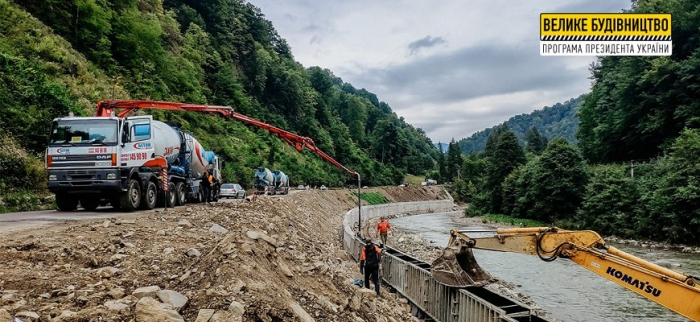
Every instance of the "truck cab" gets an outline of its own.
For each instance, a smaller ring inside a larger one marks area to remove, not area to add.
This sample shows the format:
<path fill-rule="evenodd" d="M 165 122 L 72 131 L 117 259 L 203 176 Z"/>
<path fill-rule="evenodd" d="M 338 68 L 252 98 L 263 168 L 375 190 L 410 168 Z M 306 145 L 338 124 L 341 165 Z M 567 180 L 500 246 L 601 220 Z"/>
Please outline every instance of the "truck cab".
<path fill-rule="evenodd" d="M 137 116 L 122 119 L 117 117 L 72 117 L 58 118 L 53 121 L 46 153 L 46 167 L 48 171 L 48 190 L 56 194 L 56 200 L 59 210 L 70 211 L 77 209 L 78 202 L 85 210 L 93 210 L 99 206 L 102 200 L 106 199 L 118 208 L 122 206 L 129 207 L 126 203 L 131 199 L 131 206 L 140 204 L 140 188 L 130 187 L 132 179 L 136 179 L 136 186 L 141 184 L 137 169 L 154 158 L 153 137 L 151 129 L 152 116 Z M 130 191 L 132 196 L 124 195 Z"/>

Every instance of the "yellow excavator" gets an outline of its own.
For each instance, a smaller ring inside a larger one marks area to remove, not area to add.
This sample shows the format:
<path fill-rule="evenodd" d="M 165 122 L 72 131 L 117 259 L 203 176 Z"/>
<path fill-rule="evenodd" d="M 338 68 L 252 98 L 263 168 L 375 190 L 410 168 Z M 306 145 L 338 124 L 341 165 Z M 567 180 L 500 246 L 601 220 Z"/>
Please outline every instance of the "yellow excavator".
<path fill-rule="evenodd" d="M 478 287 L 492 282 L 492 277 L 479 266 L 472 252 L 471 248 L 536 255 L 544 261 L 552 261 L 559 257 L 567 258 L 583 267 L 694 321 L 700 321 L 700 290 L 693 276 L 683 274 L 654 264 L 605 244 L 604 240 L 595 231 L 573 231 L 550 227 L 539 227 L 535 228 L 520 228 L 489 230 L 452 230 L 450 240 L 442 255 L 432 263 L 431 273 L 438 282 L 452 287 Z"/>

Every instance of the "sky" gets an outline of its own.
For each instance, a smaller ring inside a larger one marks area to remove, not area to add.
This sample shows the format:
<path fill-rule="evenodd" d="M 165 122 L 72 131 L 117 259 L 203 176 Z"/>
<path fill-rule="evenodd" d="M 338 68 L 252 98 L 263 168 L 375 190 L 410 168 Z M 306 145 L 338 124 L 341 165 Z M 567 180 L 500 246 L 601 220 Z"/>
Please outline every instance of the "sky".
<path fill-rule="evenodd" d="M 305 67 L 320 66 L 358 89 L 364 88 L 376 95 L 409 123 L 424 130 L 433 142 L 449 142 L 452 138 L 459 140 L 481 130 L 499 124 L 516 115 L 526 113 L 569 100 L 590 91 L 591 83 L 589 67 L 596 57 L 540 57 L 539 46 L 539 13 L 617 13 L 630 8 L 630 0 L 574 0 L 564 1 L 542 0 L 432 0 L 248 0 L 259 9 L 290 46 L 295 59 Z"/>

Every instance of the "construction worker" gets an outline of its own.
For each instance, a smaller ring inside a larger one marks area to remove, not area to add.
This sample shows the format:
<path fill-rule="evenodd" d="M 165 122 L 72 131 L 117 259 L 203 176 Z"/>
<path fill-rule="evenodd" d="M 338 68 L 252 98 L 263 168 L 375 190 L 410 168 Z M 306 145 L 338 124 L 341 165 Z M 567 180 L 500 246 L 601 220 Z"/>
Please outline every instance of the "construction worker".
<path fill-rule="evenodd" d="M 211 185 L 210 177 L 208 171 L 205 170 L 202 176 L 200 184 L 202 191 L 202 202 L 205 203 L 210 203 Z"/>
<path fill-rule="evenodd" d="M 392 237 L 395 233 L 393 229 L 390 225 L 388 221 L 387 222 L 384 216 L 380 217 L 380 222 L 377 224 L 375 237 L 379 237 L 381 234 L 381 248 L 384 248 L 384 244 L 385 246 L 387 242 L 387 235 L 389 230 L 391 231 L 392 235 Z"/>
<path fill-rule="evenodd" d="M 369 281 L 371 277 L 374 284 L 377 297 L 380 297 L 379 269 L 381 254 L 381 249 L 374 244 L 370 238 L 366 238 L 365 241 L 366 245 L 361 249 L 360 264 L 360 270 L 361 274 L 364 274 L 364 286 L 369 289 Z"/>

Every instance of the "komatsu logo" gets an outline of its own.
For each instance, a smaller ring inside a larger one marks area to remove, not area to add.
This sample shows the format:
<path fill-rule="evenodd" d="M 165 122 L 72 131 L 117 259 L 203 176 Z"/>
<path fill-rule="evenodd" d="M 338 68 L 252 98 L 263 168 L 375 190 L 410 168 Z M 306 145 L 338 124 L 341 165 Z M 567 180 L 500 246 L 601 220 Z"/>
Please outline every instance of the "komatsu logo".
<path fill-rule="evenodd" d="M 150 142 L 139 142 L 141 143 L 136 143 L 132 146 L 137 149 L 148 149 L 152 148 L 152 146 Z"/>
<path fill-rule="evenodd" d="M 613 267 L 608 267 L 606 273 L 622 281 L 627 283 L 632 286 L 636 287 L 645 292 L 653 295 L 656 297 L 660 296 L 661 291 L 654 287 L 648 282 L 643 282 L 637 279 L 633 279 L 633 277 L 626 274 L 621 271 L 611 268 Z"/>
<path fill-rule="evenodd" d="M 60 148 L 55 151 L 59 154 L 70 154 L 70 149 L 68 148 Z"/>

